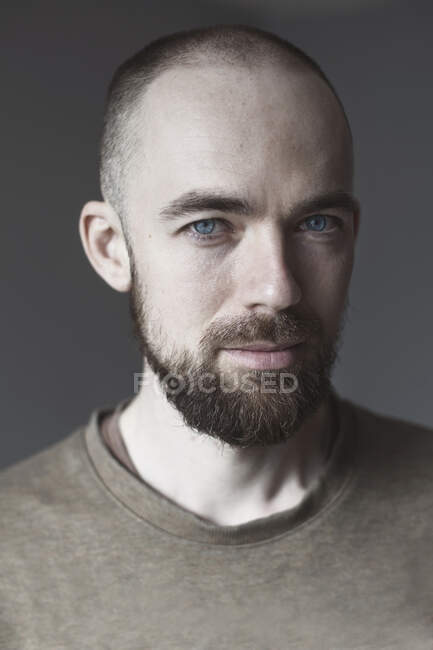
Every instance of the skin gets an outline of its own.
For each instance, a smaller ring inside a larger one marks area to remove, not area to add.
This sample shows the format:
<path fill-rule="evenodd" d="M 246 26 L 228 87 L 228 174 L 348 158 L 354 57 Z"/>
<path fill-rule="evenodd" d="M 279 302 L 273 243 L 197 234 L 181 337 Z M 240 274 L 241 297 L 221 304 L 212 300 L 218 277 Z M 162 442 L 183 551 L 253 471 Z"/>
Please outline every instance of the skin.
<path fill-rule="evenodd" d="M 185 349 L 196 359 L 201 338 L 217 320 L 241 317 L 274 319 L 285 310 L 295 309 L 304 316 L 319 319 L 325 341 L 335 341 L 342 320 L 354 261 L 354 248 L 359 225 L 359 209 L 330 205 L 324 211 L 298 211 L 301 202 L 332 192 L 352 192 L 351 141 L 341 109 L 325 82 L 307 69 L 267 64 L 253 68 L 205 64 L 193 68 L 178 67 L 164 72 L 148 87 L 136 116 L 136 153 L 125 185 L 129 235 L 146 313 L 147 339 L 169 355 Z M 303 422 L 295 436 L 279 444 L 245 449 L 219 445 L 217 439 L 198 434 L 185 424 L 179 412 L 164 397 L 150 368 L 144 365 L 143 387 L 120 417 L 121 434 L 137 471 L 149 484 L 180 505 L 207 520 L 222 525 L 236 525 L 298 505 L 323 469 L 325 450 L 336 426 L 328 399 L 315 412 Z M 107 202 L 91 201 L 84 206 L 80 219 L 80 236 L 90 263 L 111 287 L 118 291 L 130 291 L 132 266 L 118 214 Z M 249 214 L 220 214 L 215 211 L 162 221 L 159 217 L 162 209 L 185 192 L 210 190 L 245 199 L 253 208 Z M 230 227 L 215 222 L 216 239 L 211 243 L 196 241 L 191 223 L 210 218 L 223 219 Z M 329 214 L 329 234 L 296 230 L 310 215 Z M 214 349 L 215 369 L 233 375 L 240 369 L 222 349 Z M 307 358 L 314 356 L 317 342 L 313 337 L 301 352 Z M 336 228 L 332 216 L 341 219 L 342 228 Z"/>

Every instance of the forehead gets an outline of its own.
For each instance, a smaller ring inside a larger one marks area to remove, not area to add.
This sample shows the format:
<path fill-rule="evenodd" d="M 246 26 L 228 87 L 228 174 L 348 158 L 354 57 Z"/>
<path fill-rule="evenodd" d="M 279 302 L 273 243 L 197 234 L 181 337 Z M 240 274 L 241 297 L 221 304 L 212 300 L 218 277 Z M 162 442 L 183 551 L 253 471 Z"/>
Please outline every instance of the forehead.
<path fill-rule="evenodd" d="M 165 71 L 150 84 L 139 103 L 134 122 L 137 170 L 132 185 L 136 191 L 145 179 L 148 187 L 155 183 L 154 191 L 162 191 L 161 182 L 169 180 L 173 192 L 197 189 L 197 184 L 205 187 L 226 185 L 228 189 L 242 189 L 238 185 L 254 186 L 257 192 L 265 192 L 274 185 L 288 187 L 314 183 L 324 185 L 323 190 L 347 189 L 351 182 L 351 146 L 349 132 L 341 109 L 331 90 L 318 75 L 304 66 L 259 65 L 253 68 L 209 65 L 175 67 Z"/>

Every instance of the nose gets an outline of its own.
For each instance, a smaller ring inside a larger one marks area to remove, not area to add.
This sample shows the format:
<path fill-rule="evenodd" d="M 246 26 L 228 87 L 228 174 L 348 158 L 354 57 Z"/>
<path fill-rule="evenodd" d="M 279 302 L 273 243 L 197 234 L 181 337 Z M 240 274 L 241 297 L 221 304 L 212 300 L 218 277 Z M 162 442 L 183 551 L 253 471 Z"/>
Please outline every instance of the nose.
<path fill-rule="evenodd" d="M 287 243 L 283 228 L 276 223 L 270 224 L 262 224 L 243 242 L 244 246 L 239 262 L 242 270 L 238 275 L 238 295 L 245 309 L 273 313 L 283 310 L 298 303 L 302 296 L 301 288 L 297 282 L 289 265 Z"/>

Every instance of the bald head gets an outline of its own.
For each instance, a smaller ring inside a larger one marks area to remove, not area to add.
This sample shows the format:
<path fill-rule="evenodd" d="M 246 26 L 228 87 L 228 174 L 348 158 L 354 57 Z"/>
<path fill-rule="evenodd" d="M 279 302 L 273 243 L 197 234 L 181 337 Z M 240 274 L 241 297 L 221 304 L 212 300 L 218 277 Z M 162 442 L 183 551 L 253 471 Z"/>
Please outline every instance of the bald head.
<path fill-rule="evenodd" d="M 142 140 L 137 135 L 145 118 L 146 104 L 143 100 L 148 88 L 165 73 L 180 67 L 189 68 L 191 72 L 213 68 L 238 68 L 253 77 L 260 70 L 277 69 L 281 75 L 296 79 L 299 88 L 299 78 L 305 76 L 307 86 L 311 88 L 315 81 L 318 86 L 322 86 L 322 92 L 316 93 L 315 102 L 325 100 L 322 106 L 330 105 L 326 98 L 326 91 L 334 103 L 334 113 L 339 114 L 340 128 L 346 131 L 347 151 L 345 164 L 352 167 L 352 145 L 350 129 L 343 107 L 334 89 L 318 65 L 307 55 L 298 48 L 273 34 L 252 27 L 224 25 L 176 33 L 153 41 L 121 65 L 115 73 L 110 85 L 107 97 L 100 153 L 100 178 L 103 197 L 117 212 L 124 226 L 127 209 L 126 190 L 128 176 L 132 173 L 133 163 L 138 145 Z M 208 85 L 204 92 L 212 95 L 212 75 L 210 75 Z M 162 91 L 166 93 L 166 100 L 170 100 L 168 89 L 161 85 Z M 206 86 L 206 75 L 200 74 L 200 82 Z M 182 83 L 175 90 L 182 93 Z"/>

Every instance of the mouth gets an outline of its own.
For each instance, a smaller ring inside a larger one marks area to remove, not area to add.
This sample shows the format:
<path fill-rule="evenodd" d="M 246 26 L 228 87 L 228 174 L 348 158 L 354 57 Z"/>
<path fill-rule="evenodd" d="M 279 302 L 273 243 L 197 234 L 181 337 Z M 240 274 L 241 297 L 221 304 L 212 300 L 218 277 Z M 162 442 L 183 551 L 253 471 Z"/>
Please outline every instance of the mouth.
<path fill-rule="evenodd" d="M 258 342 L 251 344 L 245 345 L 241 345 L 223 348 L 229 350 L 240 350 L 262 352 L 272 352 L 284 350 L 291 348 L 304 342 L 306 340 L 302 339 L 281 344 L 277 345 L 271 343 L 265 342 Z"/>
<path fill-rule="evenodd" d="M 290 366 L 299 356 L 305 348 L 305 340 L 283 345 L 274 345 L 267 343 L 257 343 L 246 346 L 235 348 L 223 348 L 222 350 L 237 364 L 251 369 L 262 370 L 277 369 Z"/>

